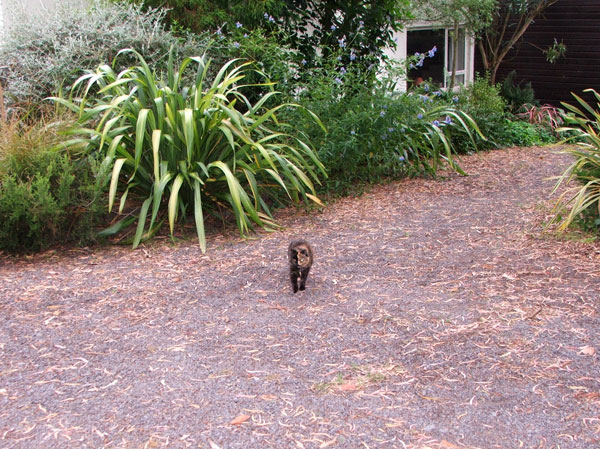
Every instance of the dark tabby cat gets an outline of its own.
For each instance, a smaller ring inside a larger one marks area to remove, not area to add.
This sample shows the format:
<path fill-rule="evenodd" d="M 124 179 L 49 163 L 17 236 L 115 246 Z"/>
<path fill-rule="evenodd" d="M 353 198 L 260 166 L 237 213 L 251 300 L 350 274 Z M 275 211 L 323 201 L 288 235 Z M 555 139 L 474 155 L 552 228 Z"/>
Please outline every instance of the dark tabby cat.
<path fill-rule="evenodd" d="M 290 278 L 294 294 L 299 290 L 305 290 L 305 284 L 313 262 L 313 254 L 311 246 L 304 239 L 299 239 L 291 242 L 288 249 L 288 253 L 290 269 Z M 300 279 L 299 287 L 298 284 L 298 279 Z"/>

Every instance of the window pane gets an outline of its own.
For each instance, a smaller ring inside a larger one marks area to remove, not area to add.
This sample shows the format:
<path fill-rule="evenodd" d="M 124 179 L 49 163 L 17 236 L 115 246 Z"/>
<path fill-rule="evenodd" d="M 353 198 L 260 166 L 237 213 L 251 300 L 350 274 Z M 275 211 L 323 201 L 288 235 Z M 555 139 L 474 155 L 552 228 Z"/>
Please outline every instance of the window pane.
<path fill-rule="evenodd" d="M 466 42 L 464 29 L 460 29 L 458 34 L 457 47 L 458 51 L 457 58 L 457 65 L 456 70 L 460 71 L 465 69 L 465 46 Z M 452 37 L 453 31 L 449 30 L 448 42 L 449 50 L 448 65 L 448 71 L 452 70 L 453 59 L 454 55 L 453 46 L 453 41 Z"/>
<path fill-rule="evenodd" d="M 408 74 L 408 79 L 414 84 L 418 84 L 423 81 L 427 81 L 430 79 L 436 84 L 440 86 L 444 86 L 445 33 L 443 29 L 441 30 L 416 30 L 407 32 L 407 55 L 410 56 L 416 53 L 426 53 L 436 46 L 437 50 L 432 58 L 428 57 L 424 59 L 422 66 L 416 67 L 410 70 Z"/>

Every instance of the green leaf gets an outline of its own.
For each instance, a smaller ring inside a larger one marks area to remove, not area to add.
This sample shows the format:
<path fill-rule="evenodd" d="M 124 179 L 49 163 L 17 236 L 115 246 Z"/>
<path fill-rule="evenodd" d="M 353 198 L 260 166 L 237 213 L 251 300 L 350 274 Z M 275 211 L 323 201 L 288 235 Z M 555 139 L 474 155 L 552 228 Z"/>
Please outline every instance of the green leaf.
<path fill-rule="evenodd" d="M 136 232 L 134 237 L 133 244 L 134 250 L 138 246 L 141 240 L 145 225 L 148 210 L 152 202 L 152 197 L 145 199 L 142 205 L 140 212 L 138 216 L 138 223 Z"/>
<path fill-rule="evenodd" d="M 124 163 L 125 163 L 127 159 L 121 158 L 115 161 L 113 168 L 109 190 L 109 212 L 111 212 L 115 199 L 119 176 Z"/>
<path fill-rule="evenodd" d="M 201 197 L 201 184 L 196 180 L 193 185 L 194 193 L 194 214 L 196 227 L 199 241 L 202 252 L 205 253 L 206 251 L 206 238 L 205 234 L 203 213 Z"/>
<path fill-rule="evenodd" d="M 148 115 L 151 111 L 148 109 L 142 109 L 139 113 L 136 123 L 135 151 L 135 159 L 134 171 L 136 171 L 139 165 L 142 153 L 144 141 L 146 136 L 146 131 L 145 131 Z"/>
<path fill-rule="evenodd" d="M 173 235 L 174 227 L 174 223 L 176 219 L 178 202 L 179 200 L 179 191 L 184 180 L 183 176 L 180 174 L 176 176 L 176 177 L 171 188 L 171 192 L 168 204 L 168 216 L 171 235 Z"/>

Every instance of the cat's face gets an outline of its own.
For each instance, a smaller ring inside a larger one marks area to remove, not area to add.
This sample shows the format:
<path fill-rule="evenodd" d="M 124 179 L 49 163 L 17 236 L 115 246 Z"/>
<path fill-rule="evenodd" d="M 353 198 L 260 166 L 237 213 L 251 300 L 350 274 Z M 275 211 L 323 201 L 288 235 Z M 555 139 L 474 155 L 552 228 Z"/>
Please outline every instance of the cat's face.
<path fill-rule="evenodd" d="M 297 258 L 298 265 L 301 267 L 309 266 L 310 262 L 310 256 L 308 250 L 305 248 L 299 248 L 295 250 Z"/>

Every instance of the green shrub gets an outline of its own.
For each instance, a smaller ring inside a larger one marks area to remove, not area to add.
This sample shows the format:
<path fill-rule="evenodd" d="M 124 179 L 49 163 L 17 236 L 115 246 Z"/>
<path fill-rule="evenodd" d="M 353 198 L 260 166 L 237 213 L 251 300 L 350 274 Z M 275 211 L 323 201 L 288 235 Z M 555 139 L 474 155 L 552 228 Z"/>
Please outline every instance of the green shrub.
<path fill-rule="evenodd" d="M 207 44 L 207 39 L 201 36 L 180 38 L 165 30 L 161 22 L 165 14 L 163 10 L 142 11 L 141 7 L 127 3 L 114 3 L 102 0 L 95 0 L 88 10 L 65 3 L 54 11 L 15 23 L 0 41 L 0 82 L 5 90 L 6 100 L 13 105 L 31 101 L 37 101 L 54 94 L 62 86 L 69 86 L 87 69 L 93 69 L 99 64 L 113 59 L 120 48 L 135 48 L 154 66 L 164 69 L 170 47 L 174 47 L 178 55 L 198 54 Z M 135 60 L 122 58 L 119 62 L 125 67 Z"/>
<path fill-rule="evenodd" d="M 220 33 L 216 35 L 207 52 L 215 66 L 219 67 L 234 59 L 238 59 L 252 63 L 251 70 L 246 71 L 245 81 L 247 85 L 245 92 L 246 97 L 253 103 L 274 87 L 279 91 L 293 89 L 296 84 L 295 76 L 300 73 L 301 59 L 299 52 L 290 48 L 285 44 L 286 38 L 282 35 L 275 36 L 267 34 L 263 29 L 248 30 L 243 27 L 230 26 L 224 28 Z"/>
<path fill-rule="evenodd" d="M 526 147 L 546 144 L 556 141 L 552 132 L 543 126 L 532 124 L 522 120 L 506 118 L 503 124 L 498 127 L 496 131 L 492 133 L 492 138 L 494 138 L 497 145 L 501 147 L 519 146 Z"/>
<path fill-rule="evenodd" d="M 524 106 L 536 104 L 535 93 L 530 82 L 524 83 L 523 82 L 515 83 L 516 71 L 512 70 L 502 82 L 500 92 L 502 96 L 506 101 L 510 110 L 514 113 L 519 112 Z"/>
<path fill-rule="evenodd" d="M 600 111 L 594 108 L 580 96 L 572 94 L 579 104 L 578 106 L 562 103 L 568 112 L 564 117 L 566 126 L 557 130 L 567 136 L 564 142 L 575 142 L 574 146 L 567 147 L 565 153 L 571 154 L 576 160 L 566 169 L 559 179 L 554 189 L 553 193 L 563 184 L 568 185 L 570 181 L 576 180 L 578 185 L 566 189 L 560 196 L 554 208 L 555 215 L 551 223 L 559 223 L 558 230 L 563 231 L 578 219 L 582 219 L 587 226 L 594 228 L 597 233 L 600 229 L 600 137 L 598 133 L 600 126 Z M 594 89 L 588 89 L 583 92 L 592 93 L 599 102 L 600 96 Z"/>
<path fill-rule="evenodd" d="M 441 162 L 445 162 L 459 172 L 453 156 L 457 149 L 449 137 L 453 130 L 459 129 L 472 139 L 479 130 L 473 120 L 466 114 L 449 105 L 443 98 L 442 92 L 414 93 L 395 93 L 391 90 L 393 83 L 386 79 L 376 82 L 361 70 L 355 71 L 351 64 L 347 68 L 335 58 L 318 69 L 310 72 L 307 83 L 296 92 L 296 100 L 320 116 L 329 132 L 324 133 L 316 126 L 309 123 L 298 113 L 288 121 L 301 124 L 317 147 L 319 156 L 329 172 L 327 189 L 343 194 L 359 182 L 377 182 L 387 177 L 410 176 L 421 174 L 435 175 Z"/>
<path fill-rule="evenodd" d="M 176 220 L 193 214 L 201 247 L 205 251 L 204 214 L 206 210 L 217 214 L 224 207 L 234 213 L 239 230 L 244 235 L 254 224 L 269 227 L 274 225 L 268 205 L 269 201 L 282 202 L 286 197 L 294 201 L 310 199 L 318 202 L 313 185 L 325 171 L 311 148 L 302 140 L 286 132 L 290 128 L 276 119 L 279 110 L 288 105 L 278 105 L 270 109 L 263 106 L 277 94 L 270 91 L 253 104 L 243 95 L 243 82 L 248 65 L 234 60 L 228 62 L 211 83 L 206 80 L 210 63 L 201 57 L 186 58 L 177 72 L 170 57 L 166 79 L 157 79 L 141 55 L 133 50 L 122 50 L 119 55 L 136 55 L 139 64 L 117 74 L 106 64 L 81 77 L 73 87 L 85 87 L 83 97 L 74 100 L 54 99 L 80 114 L 81 125 L 94 127 L 88 129 L 89 137 L 70 142 L 76 147 L 83 145 L 87 154 L 100 154 L 104 159 L 103 166 L 110 169 L 112 176 L 109 191 L 109 211 L 120 193 L 119 212 L 123 212 L 127 201 L 131 200 L 136 209 L 105 232 L 119 232 L 137 219 L 134 247 L 157 230 L 167 216 L 172 234 Z M 197 67 L 195 81 L 190 86 L 182 82 L 186 68 Z M 98 95 L 86 95 L 92 86 L 98 89 Z"/>
<path fill-rule="evenodd" d="M 91 160 L 74 160 L 64 151 L 55 147 L 62 140 L 59 131 L 68 125 L 51 121 L 31 125 L 15 120 L 9 121 L 3 120 L 0 124 L 0 250 L 15 252 L 40 250 L 53 244 L 71 241 L 85 243 L 93 239 L 94 227 L 101 213 L 97 200 L 102 189 L 94 177 L 95 163 Z"/>

